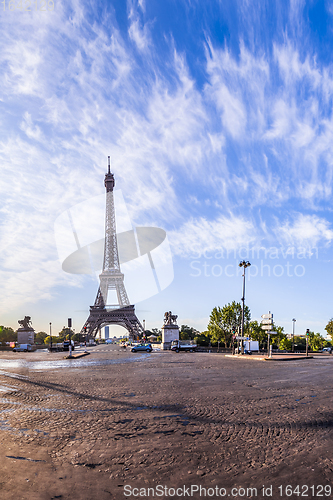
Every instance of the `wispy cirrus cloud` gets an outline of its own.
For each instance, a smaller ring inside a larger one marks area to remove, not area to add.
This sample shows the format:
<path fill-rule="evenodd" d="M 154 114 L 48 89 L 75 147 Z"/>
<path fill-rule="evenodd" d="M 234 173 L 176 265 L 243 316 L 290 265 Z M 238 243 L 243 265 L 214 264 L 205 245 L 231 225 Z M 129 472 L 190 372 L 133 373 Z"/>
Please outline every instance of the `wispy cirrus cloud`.
<path fill-rule="evenodd" d="M 205 253 L 227 250 L 237 250 L 240 246 L 253 245 L 258 242 L 258 234 L 253 222 L 242 217 L 232 216 L 227 217 L 221 216 L 214 220 L 209 220 L 202 218 L 188 221 L 176 231 L 170 232 L 170 240 L 174 254 L 184 257 L 189 257 L 195 255 L 201 255 Z"/>

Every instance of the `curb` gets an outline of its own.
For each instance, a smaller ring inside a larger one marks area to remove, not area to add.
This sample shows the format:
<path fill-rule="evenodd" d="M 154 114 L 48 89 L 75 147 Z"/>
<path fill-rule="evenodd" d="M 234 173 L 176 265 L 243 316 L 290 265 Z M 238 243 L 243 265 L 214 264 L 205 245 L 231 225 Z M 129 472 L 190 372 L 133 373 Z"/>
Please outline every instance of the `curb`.
<path fill-rule="evenodd" d="M 264 361 L 276 361 L 280 362 L 284 361 L 301 360 L 311 359 L 315 358 L 312 356 L 308 356 L 308 357 L 304 356 L 298 357 L 292 356 L 294 357 L 280 357 L 282 358 L 274 357 L 270 358 L 261 356 L 261 357 L 249 355 L 234 355 L 226 354 L 225 357 L 227 357 L 237 359 L 244 359 Z"/>

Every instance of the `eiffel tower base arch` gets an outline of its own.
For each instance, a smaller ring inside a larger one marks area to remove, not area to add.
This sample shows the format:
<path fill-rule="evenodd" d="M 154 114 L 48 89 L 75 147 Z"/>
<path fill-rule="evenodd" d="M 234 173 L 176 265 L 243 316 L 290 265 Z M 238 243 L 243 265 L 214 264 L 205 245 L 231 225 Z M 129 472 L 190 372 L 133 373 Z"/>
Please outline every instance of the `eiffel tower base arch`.
<path fill-rule="evenodd" d="M 124 327 L 129 332 L 129 340 L 132 341 L 141 336 L 144 332 L 143 328 L 135 313 L 135 305 L 129 305 L 123 307 L 112 309 L 107 309 L 104 307 L 91 306 L 89 317 L 82 328 L 81 333 L 83 335 L 87 335 L 87 337 L 95 338 L 99 330 L 103 327 L 109 325 L 118 325 Z"/>

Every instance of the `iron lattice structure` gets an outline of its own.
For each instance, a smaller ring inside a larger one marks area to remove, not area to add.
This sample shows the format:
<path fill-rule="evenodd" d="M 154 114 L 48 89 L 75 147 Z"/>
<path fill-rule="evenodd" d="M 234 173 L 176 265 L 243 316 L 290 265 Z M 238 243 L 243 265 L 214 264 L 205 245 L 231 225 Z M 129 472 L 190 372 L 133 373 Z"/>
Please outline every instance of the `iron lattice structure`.
<path fill-rule="evenodd" d="M 108 173 L 105 175 L 106 199 L 105 240 L 103 268 L 102 273 L 99 275 L 100 283 L 94 305 L 90 307 L 90 314 L 81 331 L 81 334 L 85 334 L 90 337 L 95 337 L 100 329 L 104 326 L 112 324 L 116 324 L 125 327 L 128 331 L 131 339 L 141 335 L 144 331 L 142 326 L 135 313 L 135 306 L 130 304 L 124 284 L 124 276 L 120 269 L 117 240 L 113 191 L 115 183 L 114 176 L 110 170 L 110 157 L 108 157 Z M 115 292 L 117 297 L 117 303 L 108 304 L 108 298 L 110 290 Z"/>

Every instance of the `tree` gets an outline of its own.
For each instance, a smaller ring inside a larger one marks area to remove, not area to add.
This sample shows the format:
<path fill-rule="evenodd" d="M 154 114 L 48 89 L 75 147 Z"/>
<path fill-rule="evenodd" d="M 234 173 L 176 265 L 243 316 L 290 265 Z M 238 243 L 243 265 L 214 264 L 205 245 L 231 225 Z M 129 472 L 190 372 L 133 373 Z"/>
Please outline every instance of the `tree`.
<path fill-rule="evenodd" d="M 294 341 L 295 348 L 295 352 L 300 351 L 305 351 L 306 347 L 306 339 L 303 337 L 301 337 L 295 336 Z"/>
<path fill-rule="evenodd" d="M 283 333 L 284 327 L 278 326 L 277 326 L 274 324 L 273 323 L 272 331 L 276 331 L 278 333 L 272 336 L 271 337 L 271 343 L 273 344 L 277 344 L 278 348 L 280 348 L 280 343 L 282 340 L 287 338 L 285 334 Z"/>
<path fill-rule="evenodd" d="M 35 340 L 36 344 L 43 344 L 47 335 L 45 332 L 41 331 L 35 335 Z"/>
<path fill-rule="evenodd" d="M 212 311 L 208 326 L 208 333 L 214 343 L 220 341 L 224 342 L 226 348 L 231 342 L 232 336 L 240 331 L 242 320 L 242 307 L 240 303 L 233 302 L 226 305 L 221 309 L 220 307 L 215 307 Z M 244 332 L 248 332 L 251 315 L 248 306 L 245 306 L 244 313 Z"/>
<path fill-rule="evenodd" d="M 4 343 L 9 342 L 13 342 L 17 341 L 17 333 L 12 329 L 14 328 L 8 327 L 0 326 L 0 342 Z"/>
<path fill-rule="evenodd" d="M 259 342 L 259 347 L 263 345 L 263 344 L 267 342 L 267 332 L 261 328 L 261 326 L 256 320 L 251 322 L 249 326 L 250 330 L 251 339 Z"/>
<path fill-rule="evenodd" d="M 196 329 L 187 325 L 181 325 L 180 334 L 180 339 L 183 340 L 193 340 L 195 336 L 196 336 L 200 333 Z"/>
<path fill-rule="evenodd" d="M 292 342 L 293 341 L 289 340 L 286 336 L 280 340 L 279 345 L 279 349 L 281 350 L 285 350 L 290 351 L 292 348 Z"/>
<path fill-rule="evenodd" d="M 210 337 L 208 331 L 205 331 L 197 334 L 194 338 L 195 343 L 198 345 L 204 346 L 208 346 L 210 342 Z"/>
<path fill-rule="evenodd" d="M 74 334 L 74 332 L 69 328 L 64 326 L 62 330 L 59 332 L 58 337 L 62 339 L 63 340 L 68 340 L 70 335 L 71 335 L 71 339 Z"/>
<path fill-rule="evenodd" d="M 222 309 L 219 307 L 214 307 L 210 315 L 210 317 L 207 329 L 209 338 L 213 340 L 214 343 L 218 341 L 223 340 L 224 342 L 224 333 L 223 329 L 221 325 L 222 319 Z"/>
<path fill-rule="evenodd" d="M 325 331 L 326 329 L 328 335 L 330 336 L 332 341 L 333 341 L 333 318 L 331 318 L 327 324 L 325 328 Z"/>
<path fill-rule="evenodd" d="M 323 346 L 323 342 L 325 341 L 324 337 L 323 337 L 318 333 L 315 334 L 315 333 L 311 331 L 309 332 L 308 341 L 309 345 L 311 349 L 311 350 L 316 351 L 321 350 Z"/>
<path fill-rule="evenodd" d="M 52 334 L 52 343 L 54 344 L 58 343 L 62 343 L 64 339 L 61 337 L 53 336 Z M 44 344 L 46 344 L 46 345 L 51 343 L 51 337 L 48 335 L 44 340 Z"/>

